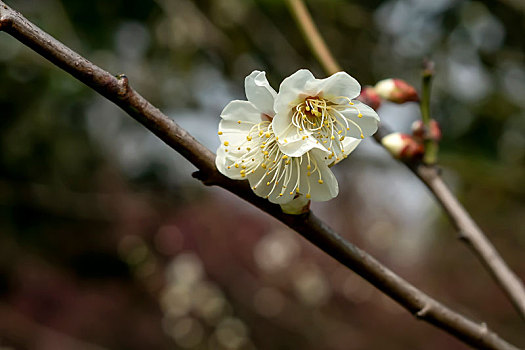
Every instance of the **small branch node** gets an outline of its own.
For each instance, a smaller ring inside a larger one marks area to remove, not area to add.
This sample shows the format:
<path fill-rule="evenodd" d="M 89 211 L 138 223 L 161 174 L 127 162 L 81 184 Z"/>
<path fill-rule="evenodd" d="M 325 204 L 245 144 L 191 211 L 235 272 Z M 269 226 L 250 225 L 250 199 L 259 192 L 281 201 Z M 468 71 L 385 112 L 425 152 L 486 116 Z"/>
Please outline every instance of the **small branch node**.
<path fill-rule="evenodd" d="M 480 330 L 479 339 L 482 340 L 486 338 L 486 337 L 490 335 L 490 331 L 486 323 L 484 322 L 483 321 L 480 325 Z"/>
<path fill-rule="evenodd" d="M 459 229 L 457 238 L 462 241 L 466 243 L 471 243 L 469 237 L 463 230 L 460 230 Z"/>
<path fill-rule="evenodd" d="M 13 17 L 8 14 L 5 14 L 0 16 L 0 31 L 6 31 L 6 29 L 11 27 L 13 23 Z M 5 5 L 1 7 L 5 10 L 9 10 L 8 9 Z"/>
<path fill-rule="evenodd" d="M 427 302 L 423 307 L 423 308 L 416 312 L 415 316 L 418 318 L 422 318 L 426 316 L 431 309 L 432 307 L 431 303 Z"/>
<path fill-rule="evenodd" d="M 209 186 L 213 186 L 217 184 L 217 182 L 213 175 L 211 176 L 203 171 L 199 170 L 192 173 L 192 177 L 202 182 L 204 185 Z"/>
<path fill-rule="evenodd" d="M 116 77 L 118 81 L 119 88 L 118 95 L 121 97 L 123 97 L 127 95 L 130 89 L 129 80 L 125 74 L 120 74 L 116 76 Z"/>

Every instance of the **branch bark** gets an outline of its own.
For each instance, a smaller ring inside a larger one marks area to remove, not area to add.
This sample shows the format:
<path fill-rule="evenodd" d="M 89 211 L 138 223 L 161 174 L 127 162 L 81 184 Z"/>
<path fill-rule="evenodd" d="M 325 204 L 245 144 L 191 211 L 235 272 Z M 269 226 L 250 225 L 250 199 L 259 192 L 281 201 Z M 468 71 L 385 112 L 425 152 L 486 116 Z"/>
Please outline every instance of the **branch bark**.
<path fill-rule="evenodd" d="M 522 282 L 507 265 L 490 241 L 464 208 L 455 197 L 442 179 L 436 166 L 427 166 L 420 164 L 406 164 L 415 175 L 421 179 L 434 195 L 459 233 L 461 240 L 467 243 L 474 253 L 481 261 L 510 300 L 522 318 L 525 319 L 525 288 Z M 320 62 L 327 74 L 332 74 L 342 70 L 325 43 L 302 0 L 286 0 L 310 47 Z M 380 126 L 374 137 L 380 144 L 383 137 L 390 133 L 385 127 Z"/>
<path fill-rule="evenodd" d="M 208 185 L 217 185 L 239 196 L 290 227 L 331 256 L 357 273 L 417 317 L 449 333 L 467 344 L 480 349 L 497 349 L 514 350 L 518 349 L 487 328 L 485 324 L 478 324 L 448 308 L 416 288 L 381 264 L 376 259 L 345 240 L 322 222 L 312 213 L 297 216 L 284 214 L 279 207 L 255 195 L 245 181 L 235 181 L 225 177 L 216 170 L 214 162 L 214 154 L 203 146 L 184 130 L 131 88 L 126 77 L 122 75 L 115 77 L 82 57 L 44 32 L 0 0 L 0 31 L 5 31 L 44 57 L 116 104 L 172 148 L 181 154 L 200 170 L 193 175 Z"/>

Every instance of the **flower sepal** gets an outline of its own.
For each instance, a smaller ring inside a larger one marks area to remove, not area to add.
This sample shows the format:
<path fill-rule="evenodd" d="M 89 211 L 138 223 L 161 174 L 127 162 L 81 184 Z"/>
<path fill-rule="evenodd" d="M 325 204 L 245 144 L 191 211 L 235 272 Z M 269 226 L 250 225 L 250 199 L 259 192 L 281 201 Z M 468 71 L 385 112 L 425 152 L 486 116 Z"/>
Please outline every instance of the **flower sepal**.
<path fill-rule="evenodd" d="M 310 204 L 312 202 L 303 195 L 299 195 L 291 201 L 283 204 L 280 204 L 281 208 L 281 209 L 285 214 L 298 215 L 304 214 L 308 212 L 309 212 Z"/>

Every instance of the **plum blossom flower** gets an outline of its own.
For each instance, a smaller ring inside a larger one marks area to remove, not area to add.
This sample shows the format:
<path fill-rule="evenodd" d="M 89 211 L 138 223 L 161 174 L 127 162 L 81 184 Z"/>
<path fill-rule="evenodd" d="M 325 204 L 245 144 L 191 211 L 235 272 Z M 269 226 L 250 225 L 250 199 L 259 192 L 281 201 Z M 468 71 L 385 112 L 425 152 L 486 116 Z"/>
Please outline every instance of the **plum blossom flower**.
<path fill-rule="evenodd" d="M 303 207 L 309 200 L 322 201 L 328 200 L 338 195 L 338 185 L 335 177 L 328 167 L 326 160 L 326 155 L 321 149 L 313 149 L 296 157 L 290 156 L 282 152 L 273 129 L 271 118 L 276 114 L 272 111 L 276 94 L 267 81 L 264 72 L 255 71 L 245 79 L 245 88 L 248 101 L 235 100 L 229 103 L 222 112 L 218 132 L 221 143 L 217 151 L 216 166 L 221 173 L 232 179 L 247 179 L 252 189 L 258 196 L 267 198 L 271 202 L 283 205 L 299 201 Z"/>
<path fill-rule="evenodd" d="M 298 157 L 311 150 L 317 149 L 327 154 L 328 163 L 335 163 L 345 158 L 355 147 L 360 140 L 375 133 L 379 119 L 377 113 L 371 108 L 362 102 L 354 100 L 360 93 L 361 88 L 359 83 L 347 73 L 339 72 L 325 79 L 316 79 L 310 71 L 304 69 L 296 72 L 282 82 L 274 104 L 275 116 L 272 122 L 272 126 L 280 146 L 281 151 L 288 156 Z"/>

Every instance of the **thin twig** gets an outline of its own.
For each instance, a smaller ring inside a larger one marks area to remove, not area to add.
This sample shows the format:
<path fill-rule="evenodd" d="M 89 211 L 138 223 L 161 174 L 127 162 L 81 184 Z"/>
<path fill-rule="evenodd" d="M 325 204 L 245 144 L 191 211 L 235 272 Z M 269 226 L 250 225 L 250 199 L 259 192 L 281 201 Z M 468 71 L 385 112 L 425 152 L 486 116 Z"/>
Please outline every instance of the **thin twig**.
<path fill-rule="evenodd" d="M 482 231 L 475 223 L 466 210 L 453 195 L 442 179 L 437 168 L 433 166 L 416 166 L 407 164 L 412 171 L 427 185 L 443 208 L 460 234 L 460 238 L 472 249 L 508 297 L 522 318 L 525 319 L 525 289 L 521 280 L 514 274 Z M 302 30 L 305 34 L 305 38 L 310 44 L 311 50 L 321 50 L 316 55 L 321 61 L 327 57 L 327 62 L 320 61 L 328 75 L 341 70 L 330 53 L 326 53 L 327 47 L 318 30 L 301 0 L 286 0 L 291 4 L 295 5 L 290 7 Z M 373 137 L 381 144 L 381 139 L 389 133 L 383 126 L 379 126 L 378 132 Z"/>
<path fill-rule="evenodd" d="M 433 138 L 428 136 L 431 127 L 430 106 L 431 84 L 434 73 L 433 62 L 429 61 L 425 61 L 422 75 L 422 89 L 420 105 L 421 115 L 425 130 L 424 135 L 424 148 L 423 163 L 429 165 L 435 165 L 437 161 L 438 147 L 437 141 Z"/>
<path fill-rule="evenodd" d="M 0 30 L 5 31 L 116 104 L 151 131 L 167 144 L 180 153 L 200 170 L 193 175 L 208 185 L 216 185 L 224 188 L 244 199 L 290 227 L 331 256 L 363 277 L 418 318 L 444 330 L 467 344 L 482 349 L 503 349 L 516 350 L 517 348 L 504 340 L 481 324 L 476 323 L 448 308 L 416 288 L 381 264 L 371 256 L 345 240 L 322 222 L 312 213 L 301 215 L 288 215 L 283 213 L 279 207 L 256 195 L 251 191 L 247 182 L 231 180 L 222 175 L 216 170 L 212 153 L 130 87 L 127 80 L 124 76 L 115 77 L 82 57 L 41 30 L 18 13 L 0 1 Z"/>
<path fill-rule="evenodd" d="M 315 56 L 322 66 L 325 71 L 331 74 L 342 70 L 337 62 L 332 55 L 322 37 L 317 30 L 314 22 L 304 3 L 300 0 L 286 0 L 287 3 L 296 21 L 299 25 L 305 38 L 307 38 L 307 43 Z"/>

